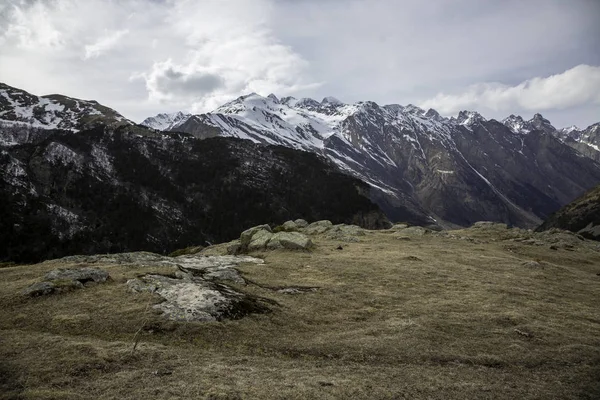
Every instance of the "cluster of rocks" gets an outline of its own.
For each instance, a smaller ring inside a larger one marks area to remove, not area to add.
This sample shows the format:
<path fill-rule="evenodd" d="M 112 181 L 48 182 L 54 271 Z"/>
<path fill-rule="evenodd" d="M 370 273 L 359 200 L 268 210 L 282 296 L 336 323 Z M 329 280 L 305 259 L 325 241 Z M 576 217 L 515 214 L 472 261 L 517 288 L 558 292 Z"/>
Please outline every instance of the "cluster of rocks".
<path fill-rule="evenodd" d="M 228 254 L 233 255 L 256 251 L 284 249 L 289 250 L 309 250 L 315 246 L 310 236 L 323 235 L 328 239 L 344 242 L 360 242 L 359 236 L 366 236 L 365 229 L 355 225 L 340 224 L 334 225 L 330 220 L 323 220 L 309 223 L 301 218 L 294 221 L 290 220 L 272 229 L 269 225 L 261 225 L 250 228 L 241 233 L 240 239 L 221 245 L 216 245 L 203 250 L 203 254 Z"/>
<path fill-rule="evenodd" d="M 44 276 L 44 280 L 31 285 L 22 291 L 23 295 L 33 297 L 68 291 L 75 289 L 80 289 L 84 287 L 106 282 L 110 277 L 107 271 L 95 268 L 83 267 L 84 268 L 62 269 L 58 269 L 50 271 Z"/>

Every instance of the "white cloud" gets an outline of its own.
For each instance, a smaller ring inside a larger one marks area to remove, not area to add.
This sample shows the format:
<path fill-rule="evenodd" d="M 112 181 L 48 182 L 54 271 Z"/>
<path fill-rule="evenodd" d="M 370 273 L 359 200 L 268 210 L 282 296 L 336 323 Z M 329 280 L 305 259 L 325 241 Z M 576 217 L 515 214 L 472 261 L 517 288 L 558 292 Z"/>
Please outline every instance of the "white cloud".
<path fill-rule="evenodd" d="M 501 111 L 524 110 L 533 111 L 560 110 L 593 104 L 600 104 L 600 66 L 579 65 L 562 73 L 546 77 L 536 77 L 512 86 L 499 83 L 482 83 L 469 86 L 464 92 L 457 94 L 451 94 L 439 93 L 434 97 L 421 103 L 423 108 L 433 108 L 444 114 L 451 114 L 467 109 Z"/>
<path fill-rule="evenodd" d="M 175 111 L 205 111 L 248 92 L 318 98 L 330 95 L 349 101 L 372 100 L 381 103 L 417 103 L 419 99 L 436 99 L 441 105 L 443 96 L 465 97 L 466 109 L 480 93 L 502 92 L 508 100 L 488 101 L 496 108 L 517 106 L 516 113 L 536 104 L 547 107 L 543 101 L 576 103 L 583 89 L 572 95 L 567 91 L 558 100 L 551 96 L 532 96 L 538 100 L 517 101 L 508 89 L 533 76 L 545 77 L 581 64 L 600 66 L 598 15 L 600 11 L 600 2 L 587 0 L 529 0 L 525 2 L 514 0 L 430 0 L 424 8 L 421 0 L 201 0 L 0 0 L 0 80 L 37 94 L 57 93 L 97 100 L 138 121 L 151 114 Z M 549 119 L 560 118 L 557 124 L 588 124 L 598 121 L 597 107 L 573 108 L 548 114 Z M 476 82 L 503 82 L 471 90 L 464 89 Z M 524 93 L 539 93 L 541 89 L 522 89 Z M 481 110 L 487 117 L 492 111 Z"/>
<path fill-rule="evenodd" d="M 191 111 L 198 112 L 209 111 L 236 97 L 250 92 L 288 94 L 317 87 L 305 77 L 309 64 L 289 47 L 280 43 L 265 24 L 270 8 L 270 3 L 262 0 L 249 1 L 241 0 L 230 0 L 225 2 L 210 0 L 201 3 L 186 1 L 176 2 L 167 17 L 186 51 L 176 60 L 172 58 L 154 62 L 149 70 L 133 74 L 133 78 L 144 78 L 150 100 L 165 103 L 177 103 L 187 106 Z"/>
<path fill-rule="evenodd" d="M 28 7 L 19 7 L 17 3 L 9 6 L 5 5 L 0 11 L 0 17 L 4 17 L 8 22 L 2 35 L 0 35 L 0 44 L 4 41 L 15 41 L 18 47 L 28 49 L 54 47 L 60 46 L 63 42 L 63 38 L 61 33 L 47 17 L 48 12 L 48 8 L 45 3 L 37 2 Z"/>
<path fill-rule="evenodd" d="M 84 59 L 96 58 L 105 53 L 117 45 L 122 37 L 128 34 L 130 30 L 124 29 L 126 30 L 121 30 L 111 33 L 107 33 L 92 44 L 85 45 L 84 50 Z"/>

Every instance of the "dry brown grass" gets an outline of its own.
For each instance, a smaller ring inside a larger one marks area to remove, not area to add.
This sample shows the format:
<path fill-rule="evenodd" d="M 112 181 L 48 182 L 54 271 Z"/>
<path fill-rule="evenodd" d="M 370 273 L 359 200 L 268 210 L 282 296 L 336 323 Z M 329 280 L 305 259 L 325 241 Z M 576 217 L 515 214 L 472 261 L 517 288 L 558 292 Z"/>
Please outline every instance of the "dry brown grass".
<path fill-rule="evenodd" d="M 485 244 L 431 236 L 400 240 L 391 232 L 371 232 L 358 243 L 343 244 L 343 250 L 337 250 L 338 242 L 316 238 L 317 248 L 311 253 L 278 251 L 261 253 L 267 264 L 242 266 L 241 271 L 253 283 L 237 289 L 276 300 L 280 305 L 272 313 L 219 323 L 183 324 L 165 321 L 153 314 L 146 325 L 136 352 L 131 356 L 132 337 L 145 318 L 144 311 L 150 295 L 130 294 L 123 283 L 129 278 L 155 269 L 123 265 L 105 265 L 113 279 L 110 283 L 43 298 L 23 299 L 18 292 L 58 265 L 51 263 L 0 269 L 0 392 L 7 398 L 40 399 L 139 399 L 143 398 L 246 399 L 388 399 L 597 398 L 600 394 L 600 276 L 600 252 L 596 244 L 586 244 L 573 251 L 494 240 L 490 233 L 472 233 Z M 269 288 L 293 285 L 319 287 L 318 291 L 292 295 L 278 293 Z M 522 265 L 536 259 L 540 266 Z"/>

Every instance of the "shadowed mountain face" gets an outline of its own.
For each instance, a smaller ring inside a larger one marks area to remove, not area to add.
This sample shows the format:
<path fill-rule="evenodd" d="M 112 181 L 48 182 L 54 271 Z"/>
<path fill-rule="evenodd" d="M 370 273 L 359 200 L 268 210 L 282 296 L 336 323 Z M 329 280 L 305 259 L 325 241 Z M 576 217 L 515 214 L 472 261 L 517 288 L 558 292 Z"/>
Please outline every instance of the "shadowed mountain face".
<path fill-rule="evenodd" d="M 544 231 L 553 228 L 557 228 L 576 232 L 589 239 L 600 240 L 600 185 L 585 194 L 562 208 L 551 216 L 541 225 L 535 230 Z"/>
<path fill-rule="evenodd" d="M 171 127 L 172 131 L 187 132 L 199 138 L 222 136 L 245 138 L 258 143 L 277 144 L 310 151 L 327 156 L 342 170 L 363 180 L 373 187 L 372 197 L 392 220 L 423 224 L 435 222 L 442 224 L 466 226 L 480 220 L 499 221 L 523 227 L 535 227 L 552 212 L 600 182 L 600 165 L 573 148 L 548 121 L 538 113 L 530 122 L 513 115 L 502 122 L 487 120 L 475 112 L 462 112 L 455 118 L 444 118 L 434 110 L 425 111 L 415 106 L 386 105 L 380 106 L 372 102 L 361 102 L 350 105 L 328 97 L 321 102 L 310 99 L 263 97 L 252 93 L 226 104 L 211 113 L 192 116 Z M 579 146 L 594 152 L 593 144 L 577 142 Z M 590 126 L 585 137 L 593 139 L 594 126 Z"/>
<path fill-rule="evenodd" d="M 0 146 L 0 252 L 0 260 L 33 261 L 79 253 L 86 254 L 143 250 L 163 253 L 187 246 L 235 239 L 245 228 L 264 223 L 278 224 L 290 219 L 303 218 L 309 220 L 329 219 L 338 223 L 353 223 L 372 228 L 384 227 L 389 223 L 377 206 L 368 199 L 370 188 L 362 182 L 343 173 L 315 154 L 282 147 L 256 145 L 249 141 L 227 138 L 200 140 L 184 134 L 164 134 L 142 127 L 130 126 L 116 129 L 99 127 L 74 134 L 68 131 L 31 129 L 24 135 L 22 126 L 16 134 L 6 127 L 2 129 L 3 136 L 27 139 L 25 143 Z"/>

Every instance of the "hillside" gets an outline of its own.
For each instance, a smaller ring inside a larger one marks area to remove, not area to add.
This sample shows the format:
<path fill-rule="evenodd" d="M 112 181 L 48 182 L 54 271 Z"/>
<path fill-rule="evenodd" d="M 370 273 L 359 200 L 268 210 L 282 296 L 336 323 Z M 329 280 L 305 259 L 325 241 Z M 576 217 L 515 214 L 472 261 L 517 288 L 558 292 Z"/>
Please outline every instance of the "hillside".
<path fill-rule="evenodd" d="M 164 134 L 142 127 L 128 126 L 115 129 L 100 126 L 77 133 L 62 130 L 24 131 L 17 126 L 17 139 L 26 136 L 29 140 L 0 148 L 0 244 L 0 261 L 34 262 L 71 254 L 88 254 L 146 250 L 165 254 L 182 247 L 232 240 L 242 229 L 264 222 L 276 225 L 288 219 L 330 219 L 335 222 L 355 223 L 370 228 L 385 227 L 388 222 L 377 206 L 369 200 L 369 187 L 362 182 L 342 173 L 318 155 L 281 147 L 256 145 L 248 141 L 229 138 L 199 140 L 184 134 Z M 0 133 L 13 132 L 8 128 L 3 128 Z"/>
<path fill-rule="evenodd" d="M 591 239 L 600 240 L 600 186 L 589 191 L 582 196 L 565 206 L 552 215 L 541 225 L 537 229 L 537 231 L 544 231 L 553 228 L 557 228 L 576 232 L 587 238 Z"/>
<path fill-rule="evenodd" d="M 200 272 L 195 279 L 223 293 L 238 293 L 246 299 L 232 319 L 208 322 L 187 322 L 166 319 L 163 310 L 170 305 L 157 294 L 131 292 L 132 283 L 153 274 L 161 280 L 186 283 L 186 272 L 195 264 L 206 264 L 223 246 L 212 247 L 199 254 L 170 258 L 146 253 L 70 257 L 27 266 L 0 268 L 0 390 L 5 398 L 188 399 L 397 399 L 594 399 L 600 394 L 600 313 L 597 306 L 600 257 L 598 243 L 581 240 L 576 235 L 557 231 L 536 233 L 484 223 L 471 229 L 434 233 L 415 228 L 368 231 L 349 237 L 310 235 L 316 246 L 309 252 L 282 250 L 252 252 L 257 262 L 247 259 L 229 272 L 239 271 L 242 279 L 223 273 L 218 280 Z M 111 274 L 106 283 L 88 284 L 63 293 L 31 298 L 20 292 L 54 269 L 93 267 Z"/>

